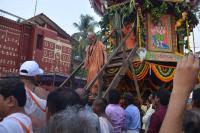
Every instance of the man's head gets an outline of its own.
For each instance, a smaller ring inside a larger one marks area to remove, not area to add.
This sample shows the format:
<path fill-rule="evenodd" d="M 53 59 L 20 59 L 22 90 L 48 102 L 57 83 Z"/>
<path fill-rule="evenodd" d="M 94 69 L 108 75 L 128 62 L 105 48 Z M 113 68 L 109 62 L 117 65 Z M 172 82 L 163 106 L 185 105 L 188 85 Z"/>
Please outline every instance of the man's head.
<path fill-rule="evenodd" d="M 195 108 L 196 108 L 200 109 L 200 88 L 197 89 L 193 91 L 192 100 L 192 107 Z"/>
<path fill-rule="evenodd" d="M 99 98 L 95 99 L 95 101 L 93 103 L 92 108 L 95 114 L 96 113 L 98 116 L 105 113 L 105 110 L 107 105 L 107 101 L 105 99 L 101 98 Z"/>
<path fill-rule="evenodd" d="M 42 75 L 44 72 L 39 66 L 37 63 L 38 62 L 32 61 L 26 61 L 21 65 L 20 70 L 20 75 L 23 76 L 33 77 L 38 75 Z"/>
<path fill-rule="evenodd" d="M 39 80 L 38 77 L 38 76 L 43 74 L 44 72 L 39 66 L 37 63 L 38 62 L 32 61 L 26 61 L 20 66 L 20 70 L 19 73 L 21 78 L 26 85 L 28 83 L 37 84 L 38 80 Z"/>
<path fill-rule="evenodd" d="M 89 45 L 93 45 L 97 40 L 96 34 L 92 32 L 89 32 L 87 36 L 87 38 Z"/>
<path fill-rule="evenodd" d="M 88 103 L 88 99 L 89 97 L 88 93 L 85 89 L 81 88 L 78 88 L 74 91 L 79 95 L 80 99 L 80 103 L 83 107 L 84 106 Z"/>
<path fill-rule="evenodd" d="M 99 132 L 99 128 L 97 124 L 99 123 L 98 121 L 98 117 L 94 120 L 93 114 L 91 112 L 84 110 L 80 110 L 79 108 L 75 107 L 69 107 L 67 108 L 61 112 L 58 113 L 53 116 L 48 123 L 47 128 L 47 133 L 97 133 Z"/>
<path fill-rule="evenodd" d="M 80 104 L 80 99 L 77 93 L 73 90 L 69 88 L 61 87 L 63 88 L 58 88 L 51 92 L 49 94 L 47 98 L 47 119 L 48 119 L 54 114 L 65 109 L 65 108 L 69 106 L 73 106 L 77 104 Z"/>
<path fill-rule="evenodd" d="M 196 110 L 186 110 L 184 115 L 183 124 L 183 129 L 184 133 L 199 133 L 200 131 L 200 125 L 199 127 L 200 123 L 200 112 Z"/>
<path fill-rule="evenodd" d="M 108 100 L 110 104 L 119 104 L 120 99 L 120 95 L 119 91 L 118 91 L 115 89 L 111 89 L 109 92 L 108 96 Z"/>
<path fill-rule="evenodd" d="M 167 106 L 169 103 L 170 95 L 170 91 L 166 90 L 159 90 L 156 95 L 155 100 L 155 105 L 157 106 L 162 105 L 163 106 Z"/>
<path fill-rule="evenodd" d="M 156 92 L 152 91 L 154 92 L 151 92 L 151 93 L 148 97 L 147 101 L 146 101 L 148 105 L 152 104 L 154 109 L 155 107 L 155 102 Z"/>
<path fill-rule="evenodd" d="M 127 106 L 131 104 L 134 104 L 134 98 L 132 94 L 127 92 L 128 93 L 124 93 L 124 96 L 125 106 Z"/>
<path fill-rule="evenodd" d="M 24 86 L 24 85 L 20 80 L 16 79 L 4 79 L 0 80 L 0 118 L 3 118 L 12 113 L 16 111 L 18 111 L 25 106 L 26 100 L 26 92 Z"/>
<path fill-rule="evenodd" d="M 148 101 L 149 99 L 150 101 L 154 99 L 156 95 L 156 91 L 155 93 L 154 91 L 150 93 L 148 97 Z"/>

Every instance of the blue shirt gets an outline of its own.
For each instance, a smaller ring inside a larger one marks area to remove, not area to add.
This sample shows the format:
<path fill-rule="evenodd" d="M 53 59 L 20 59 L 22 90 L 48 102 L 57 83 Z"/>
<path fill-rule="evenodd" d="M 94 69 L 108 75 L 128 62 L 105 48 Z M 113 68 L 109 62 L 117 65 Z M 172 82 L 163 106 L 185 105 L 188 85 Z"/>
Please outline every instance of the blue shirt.
<path fill-rule="evenodd" d="M 133 105 L 129 105 L 125 110 L 125 130 L 139 130 L 141 127 L 141 122 L 139 109 L 135 106 Z"/>

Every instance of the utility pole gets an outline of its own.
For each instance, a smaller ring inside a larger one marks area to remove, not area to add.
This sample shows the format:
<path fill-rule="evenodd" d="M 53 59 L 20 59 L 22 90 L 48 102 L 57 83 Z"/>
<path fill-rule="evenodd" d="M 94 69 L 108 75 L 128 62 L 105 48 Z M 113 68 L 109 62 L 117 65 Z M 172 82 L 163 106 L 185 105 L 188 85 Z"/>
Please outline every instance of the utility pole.
<path fill-rule="evenodd" d="M 37 0 L 35 2 L 35 3 L 34 16 L 36 15 L 37 7 Z"/>

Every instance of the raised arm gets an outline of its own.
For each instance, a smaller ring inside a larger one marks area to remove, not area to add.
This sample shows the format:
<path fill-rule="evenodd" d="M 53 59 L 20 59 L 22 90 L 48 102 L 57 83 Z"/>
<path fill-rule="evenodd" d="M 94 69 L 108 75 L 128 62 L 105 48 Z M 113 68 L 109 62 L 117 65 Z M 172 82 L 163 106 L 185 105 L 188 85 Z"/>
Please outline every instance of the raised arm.
<path fill-rule="evenodd" d="M 189 54 L 189 56 L 183 58 L 177 65 L 176 71 L 173 82 L 173 90 L 171 96 L 170 101 L 166 115 L 160 131 L 160 133 L 182 133 L 182 127 L 183 117 L 186 105 L 186 102 L 189 97 L 191 91 L 197 81 L 198 77 L 199 68 L 199 58 L 194 56 L 193 54 Z"/>

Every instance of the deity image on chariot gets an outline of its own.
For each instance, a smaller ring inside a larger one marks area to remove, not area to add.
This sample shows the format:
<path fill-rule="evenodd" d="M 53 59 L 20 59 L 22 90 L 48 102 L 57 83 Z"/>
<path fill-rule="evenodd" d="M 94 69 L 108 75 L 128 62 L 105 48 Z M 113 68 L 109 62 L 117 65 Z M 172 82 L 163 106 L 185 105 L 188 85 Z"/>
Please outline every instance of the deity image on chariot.
<path fill-rule="evenodd" d="M 152 38 L 152 42 L 155 47 L 160 49 L 164 49 L 168 50 L 169 48 L 169 44 L 167 44 L 167 40 L 169 40 L 165 38 L 167 37 L 166 35 L 167 33 L 165 25 L 162 24 L 162 22 L 159 22 L 158 24 L 154 26 L 155 27 L 151 29 Z"/>

